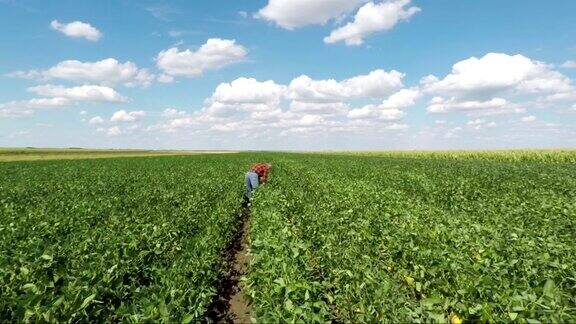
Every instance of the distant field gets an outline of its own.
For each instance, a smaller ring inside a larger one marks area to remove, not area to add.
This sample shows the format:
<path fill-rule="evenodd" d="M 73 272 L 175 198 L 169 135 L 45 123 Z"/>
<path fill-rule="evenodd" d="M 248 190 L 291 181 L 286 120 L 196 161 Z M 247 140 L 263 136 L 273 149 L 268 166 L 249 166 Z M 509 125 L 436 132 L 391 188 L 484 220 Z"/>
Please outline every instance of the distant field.
<path fill-rule="evenodd" d="M 81 159 L 100 158 L 123 157 L 146 156 L 184 155 L 203 154 L 211 154 L 236 153 L 232 151 L 188 151 L 166 150 L 108 150 L 104 149 L 100 150 L 90 149 L 71 148 L 67 149 L 53 149 L 21 148 L 0 148 L 0 162 L 11 161 L 49 160 L 60 159 Z"/>

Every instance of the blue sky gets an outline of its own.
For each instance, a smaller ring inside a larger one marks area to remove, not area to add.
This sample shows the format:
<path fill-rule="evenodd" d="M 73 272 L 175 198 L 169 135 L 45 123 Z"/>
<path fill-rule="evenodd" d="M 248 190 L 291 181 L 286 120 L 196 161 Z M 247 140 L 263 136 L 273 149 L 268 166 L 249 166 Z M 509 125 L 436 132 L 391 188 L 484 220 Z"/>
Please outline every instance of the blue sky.
<path fill-rule="evenodd" d="M 427 149 L 572 147 L 576 146 L 576 33 L 576 1 L 489 0 L 477 1 L 447 0 L 440 1 L 408 0 L 368 1 L 364 0 L 160 1 L 56 1 L 0 0 L 0 146 L 196 149 Z"/>

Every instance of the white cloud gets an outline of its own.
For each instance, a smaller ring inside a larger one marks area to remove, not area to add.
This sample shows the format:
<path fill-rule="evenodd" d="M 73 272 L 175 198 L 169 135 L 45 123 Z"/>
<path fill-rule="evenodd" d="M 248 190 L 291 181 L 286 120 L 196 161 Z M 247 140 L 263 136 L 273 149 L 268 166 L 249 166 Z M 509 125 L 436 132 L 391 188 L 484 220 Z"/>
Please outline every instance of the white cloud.
<path fill-rule="evenodd" d="M 34 98 L 22 101 L 13 101 L 6 103 L 0 105 L 0 117 L 14 117 L 29 116 L 34 114 L 34 110 L 43 109 L 53 109 L 62 108 L 73 105 L 79 102 L 123 102 L 127 100 L 118 94 L 115 90 L 106 87 L 89 85 L 69 88 L 53 85 L 44 85 L 28 88 L 28 91 L 48 98 Z M 86 111 L 81 111 L 79 115 L 86 115 Z"/>
<path fill-rule="evenodd" d="M 410 107 L 415 105 L 417 100 L 419 99 L 421 95 L 420 91 L 416 88 L 409 89 L 402 89 L 392 95 L 387 99 L 383 101 L 382 106 L 384 108 L 390 108 L 388 109 L 394 108 L 401 109 Z"/>
<path fill-rule="evenodd" d="M 32 99 L 21 101 L 13 101 L 2 104 L 0 104 L 0 117 L 20 117 L 29 116 L 34 114 L 34 110 L 39 109 L 49 109 L 60 108 L 71 105 L 73 102 L 66 98 L 32 98 Z"/>
<path fill-rule="evenodd" d="M 531 115 L 530 116 L 522 117 L 521 120 L 522 122 L 527 123 L 531 123 L 535 121 L 536 121 L 537 118 L 535 116 Z"/>
<path fill-rule="evenodd" d="M 287 86 L 271 81 L 259 81 L 253 78 L 239 78 L 228 83 L 218 85 L 211 96 L 205 100 L 205 105 L 201 110 L 191 113 L 170 109 L 165 110 L 159 123 L 148 127 L 146 131 L 175 132 L 182 129 L 192 130 L 196 134 L 211 134 L 215 132 L 234 133 L 240 136 L 254 137 L 266 133 L 307 135 L 334 132 L 355 132 L 359 134 L 368 129 L 373 131 L 406 129 L 406 125 L 398 122 L 405 116 L 405 112 L 399 109 L 414 105 L 420 95 L 417 88 L 401 90 L 403 74 L 396 71 L 388 72 L 376 70 L 366 75 L 361 75 L 341 81 L 331 80 L 313 80 L 306 76 L 297 77 Z M 370 101 L 380 100 L 381 104 L 369 104 L 357 109 L 350 109 L 350 102 L 355 100 Z"/>
<path fill-rule="evenodd" d="M 323 115 L 341 115 L 345 114 L 349 109 L 349 105 L 345 103 L 341 102 L 327 103 L 315 103 L 295 101 L 291 101 L 289 109 L 290 111 L 298 113 L 307 113 Z"/>
<path fill-rule="evenodd" d="M 69 98 L 58 97 L 54 97 L 56 98 L 34 98 L 27 101 L 28 107 L 33 108 L 58 108 L 67 106 L 73 103 L 72 102 Z"/>
<path fill-rule="evenodd" d="M 324 24 L 330 20 L 341 16 L 353 10 L 368 0 L 316 0 L 312 1 L 308 0 L 269 0 L 267 5 L 259 11 L 256 17 L 271 21 L 281 27 L 289 30 L 300 27 L 313 24 Z"/>
<path fill-rule="evenodd" d="M 549 95 L 546 96 L 540 99 L 541 102 L 546 103 L 550 103 L 562 101 L 576 102 L 576 88 L 574 91 L 564 92 L 560 92 Z"/>
<path fill-rule="evenodd" d="M 497 123 L 493 121 L 489 122 L 487 120 L 480 118 L 476 119 L 470 120 L 466 123 L 466 125 L 475 130 L 480 130 L 486 128 L 492 128 L 497 126 Z"/>
<path fill-rule="evenodd" d="M 561 65 L 561 67 L 569 69 L 576 69 L 576 60 L 569 60 L 565 62 Z"/>
<path fill-rule="evenodd" d="M 389 121 L 397 121 L 403 118 L 405 114 L 403 111 L 395 108 L 389 109 L 384 108 L 379 105 L 367 105 L 361 108 L 350 110 L 347 116 L 352 119 L 375 119 Z"/>
<path fill-rule="evenodd" d="M 109 136 L 118 136 L 122 134 L 123 133 L 120 127 L 116 126 L 112 126 L 114 127 L 111 127 L 106 130 L 106 134 Z"/>
<path fill-rule="evenodd" d="M 12 118 L 25 117 L 33 115 L 34 111 L 30 109 L 19 109 L 14 107 L 6 106 L 6 104 L 0 104 L 0 118 Z"/>
<path fill-rule="evenodd" d="M 162 70 L 166 76 L 176 76 L 197 77 L 201 76 L 206 70 L 218 69 L 226 66 L 230 64 L 242 61 L 247 56 L 247 51 L 243 46 L 235 44 L 235 40 L 228 40 L 216 38 L 211 38 L 196 51 L 188 50 L 180 50 L 175 47 L 160 52 L 156 59 L 158 68 Z M 168 77 L 161 77 L 166 81 Z"/>
<path fill-rule="evenodd" d="M 28 88 L 28 91 L 46 97 L 52 97 L 55 102 L 59 100 L 63 101 L 67 100 L 76 102 L 81 101 L 104 102 L 126 102 L 127 100 L 111 88 L 103 86 L 91 85 L 86 85 L 68 88 L 61 86 L 53 85 L 47 84 L 49 85 L 44 85 Z"/>
<path fill-rule="evenodd" d="M 81 110 L 79 114 L 83 116 L 87 114 L 87 111 L 83 110 L 82 111 Z"/>
<path fill-rule="evenodd" d="M 149 86 L 153 81 L 155 76 L 146 69 L 139 69 L 136 64 L 129 61 L 124 63 L 120 63 L 115 59 L 110 58 L 99 61 L 93 62 L 83 62 L 75 60 L 71 60 L 63 61 L 52 67 L 46 70 L 40 71 L 36 70 L 12 72 L 9 76 L 40 80 L 44 80 L 59 79 L 84 83 L 85 82 L 96 83 L 104 85 L 114 85 L 120 83 L 129 86 Z"/>
<path fill-rule="evenodd" d="M 57 97 L 55 98 L 33 98 L 28 100 L 22 101 L 12 101 L 1 105 L 0 107 L 14 109 L 30 109 L 59 108 L 71 105 L 73 102 L 66 98 Z"/>
<path fill-rule="evenodd" d="M 347 99 L 364 97 L 371 98 L 382 98 L 386 97 L 403 86 L 402 80 L 405 75 L 395 70 L 388 72 L 381 70 L 375 70 L 366 75 L 362 75 L 347 79 L 340 82 L 333 79 L 321 80 L 314 80 L 305 75 L 296 78 L 290 82 L 288 97 L 294 100 L 306 102 L 340 102 Z"/>
<path fill-rule="evenodd" d="M 353 46 L 361 45 L 364 41 L 365 37 L 373 33 L 380 31 L 384 31 L 392 29 L 399 22 L 409 20 L 412 16 L 421 11 L 419 7 L 409 6 L 412 0 L 390 0 L 377 4 L 370 2 L 361 7 L 355 15 L 354 21 L 332 31 L 330 35 L 324 38 L 324 42 L 329 44 L 344 41 L 346 45 Z"/>
<path fill-rule="evenodd" d="M 281 86 L 270 80 L 268 81 L 260 82 L 252 78 L 244 78 L 242 77 L 235 80 L 230 83 L 221 83 L 216 89 L 212 96 L 211 100 L 227 104 L 233 104 L 252 103 L 256 104 L 263 103 L 278 103 L 284 94 L 285 90 L 285 86 Z"/>
<path fill-rule="evenodd" d="M 555 70 L 553 66 L 542 62 L 533 60 L 522 55 L 509 55 L 501 53 L 490 53 L 480 58 L 474 57 L 455 63 L 451 73 L 441 79 L 432 75 L 423 78 L 419 83 L 423 93 L 436 96 L 428 103 L 427 111 L 433 113 L 441 113 L 453 111 L 462 111 L 471 116 L 477 117 L 510 113 L 524 113 L 527 107 L 544 106 L 557 101 L 572 101 L 576 96 L 576 89 L 569 78 Z"/>
<path fill-rule="evenodd" d="M 442 113 L 452 111 L 459 110 L 500 109 L 505 109 L 509 104 L 506 99 L 500 98 L 494 98 L 487 101 L 459 101 L 454 98 L 447 99 L 440 97 L 434 97 L 429 103 L 427 108 L 428 112 L 435 113 Z"/>
<path fill-rule="evenodd" d="M 102 37 L 102 33 L 97 29 L 87 23 L 76 21 L 69 23 L 61 23 L 57 20 L 53 20 L 50 25 L 52 29 L 59 31 L 69 37 L 76 38 L 84 38 L 88 40 L 93 42 L 98 41 Z"/>
<path fill-rule="evenodd" d="M 176 109 L 170 108 L 166 109 L 165 109 L 161 115 L 162 117 L 171 119 L 187 117 L 189 115 L 188 113 L 184 111 L 180 111 Z"/>
<path fill-rule="evenodd" d="M 105 121 L 102 117 L 98 116 L 92 118 L 87 122 L 90 124 L 95 125 L 99 124 L 103 124 Z"/>
<path fill-rule="evenodd" d="M 490 53 L 479 59 L 474 57 L 459 62 L 454 65 L 451 73 L 443 79 L 439 79 L 434 76 L 429 76 L 423 79 L 421 83 L 427 92 L 445 95 L 452 95 L 464 98 L 481 98 L 492 97 L 504 93 L 521 93 L 526 94 L 564 92 L 572 90 L 570 79 L 556 71 L 552 70 L 550 66 L 538 61 L 532 60 L 522 55 L 510 55 L 499 53 Z"/>
<path fill-rule="evenodd" d="M 174 77 L 166 74 L 162 74 L 157 77 L 158 82 L 163 83 L 172 83 L 174 81 Z"/>
<path fill-rule="evenodd" d="M 128 112 L 125 110 L 122 110 L 115 112 L 112 116 L 110 120 L 112 122 L 133 122 L 145 116 L 147 114 L 143 111 L 132 111 Z"/>

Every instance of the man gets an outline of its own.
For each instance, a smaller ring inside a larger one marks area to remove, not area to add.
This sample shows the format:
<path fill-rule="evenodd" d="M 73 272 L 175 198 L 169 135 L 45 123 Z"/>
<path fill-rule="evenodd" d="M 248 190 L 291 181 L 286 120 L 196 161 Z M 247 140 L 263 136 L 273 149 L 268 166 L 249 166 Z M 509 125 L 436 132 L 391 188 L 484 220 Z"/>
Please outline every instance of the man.
<path fill-rule="evenodd" d="M 260 184 L 264 184 L 267 182 L 269 173 L 271 169 L 272 165 L 267 163 L 258 163 L 252 165 L 249 170 L 246 174 L 245 179 L 246 188 L 245 195 L 245 203 L 249 204 L 251 200 L 252 194 L 259 186 Z"/>

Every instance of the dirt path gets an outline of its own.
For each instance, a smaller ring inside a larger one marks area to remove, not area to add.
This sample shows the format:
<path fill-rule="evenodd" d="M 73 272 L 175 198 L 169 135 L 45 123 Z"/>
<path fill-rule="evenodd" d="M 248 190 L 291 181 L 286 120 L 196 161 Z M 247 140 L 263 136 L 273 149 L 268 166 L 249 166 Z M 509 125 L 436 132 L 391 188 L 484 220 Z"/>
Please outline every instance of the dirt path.
<path fill-rule="evenodd" d="M 249 208 L 243 208 L 241 215 L 239 215 L 237 229 L 229 245 L 224 252 L 223 257 L 225 260 L 225 275 L 220 281 L 216 297 L 210 306 L 206 316 L 206 322 L 213 323 L 251 323 L 251 308 L 241 287 L 240 278 L 246 274 L 249 259 L 248 252 L 248 236 L 250 220 L 250 212 Z"/>

